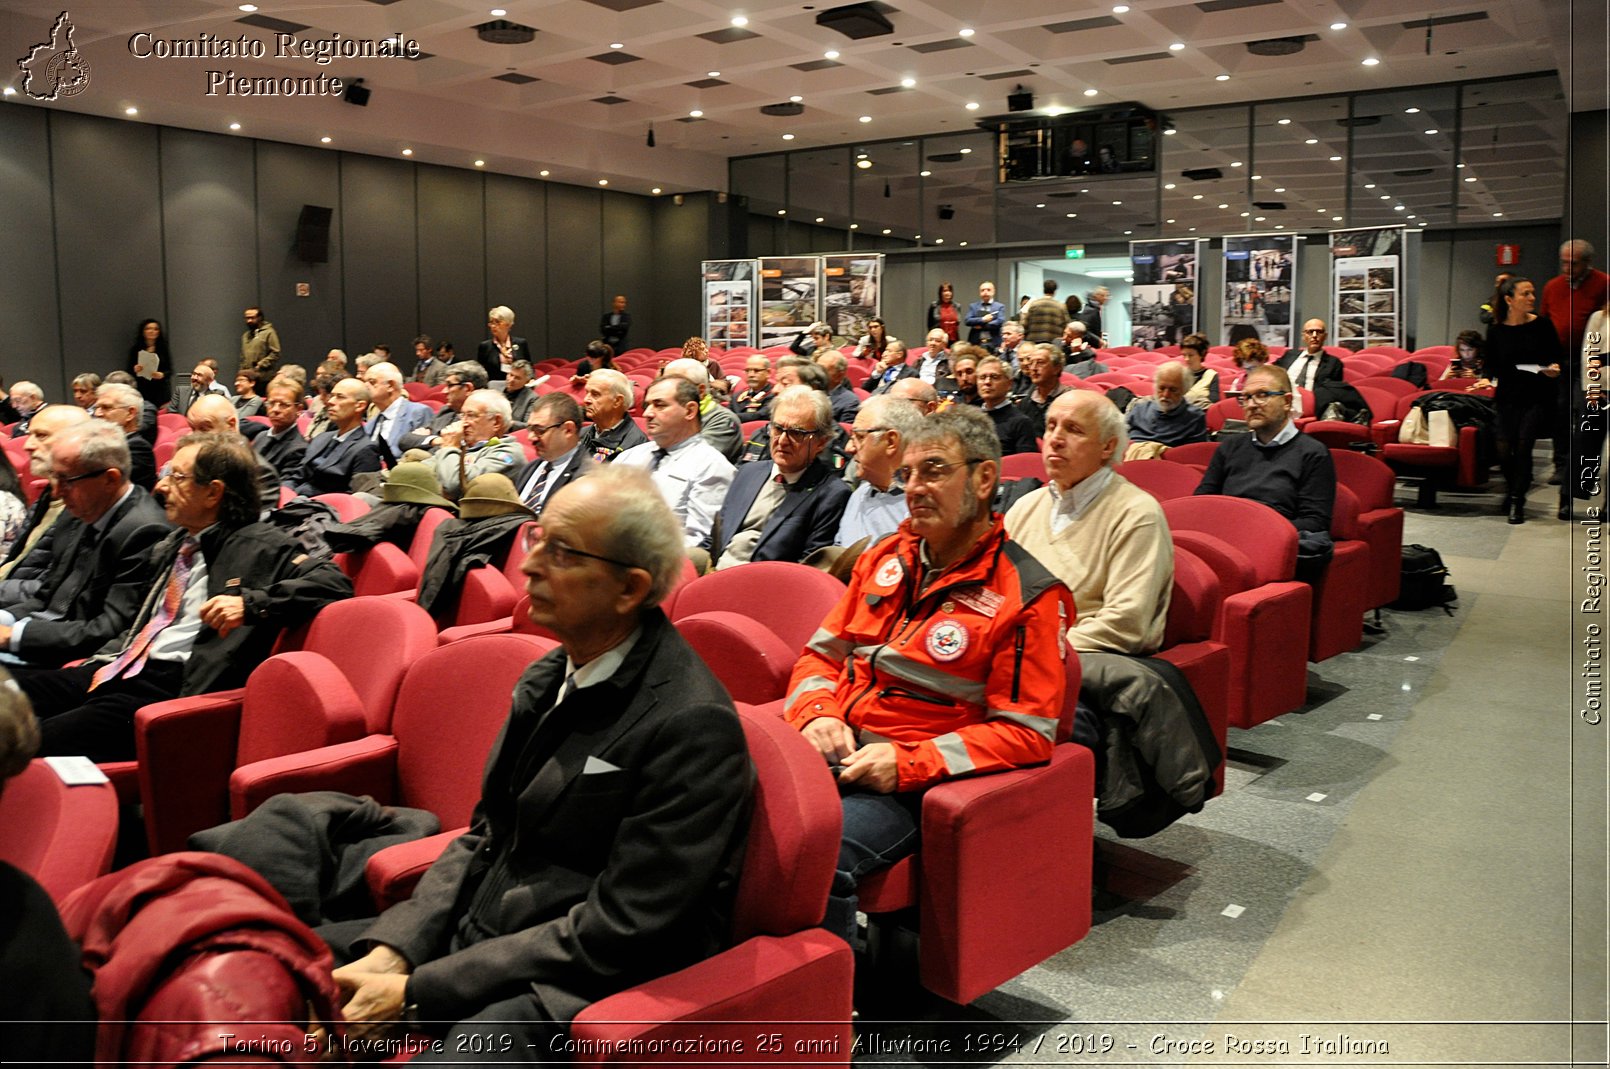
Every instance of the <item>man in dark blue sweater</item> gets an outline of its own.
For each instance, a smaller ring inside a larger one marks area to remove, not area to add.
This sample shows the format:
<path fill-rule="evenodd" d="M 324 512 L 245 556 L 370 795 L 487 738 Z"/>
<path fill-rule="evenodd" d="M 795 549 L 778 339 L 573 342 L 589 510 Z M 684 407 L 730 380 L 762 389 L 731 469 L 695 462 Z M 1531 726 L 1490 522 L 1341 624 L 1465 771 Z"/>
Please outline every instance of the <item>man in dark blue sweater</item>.
<path fill-rule="evenodd" d="M 1241 394 L 1250 433 L 1222 441 L 1195 493 L 1242 497 L 1268 505 L 1294 524 L 1299 536 L 1298 579 L 1311 579 L 1318 575 L 1332 554 L 1330 531 L 1336 484 L 1335 469 L 1327 446 L 1301 433 L 1291 419 L 1292 389 L 1287 371 L 1274 365 L 1262 365 L 1248 375 Z"/>

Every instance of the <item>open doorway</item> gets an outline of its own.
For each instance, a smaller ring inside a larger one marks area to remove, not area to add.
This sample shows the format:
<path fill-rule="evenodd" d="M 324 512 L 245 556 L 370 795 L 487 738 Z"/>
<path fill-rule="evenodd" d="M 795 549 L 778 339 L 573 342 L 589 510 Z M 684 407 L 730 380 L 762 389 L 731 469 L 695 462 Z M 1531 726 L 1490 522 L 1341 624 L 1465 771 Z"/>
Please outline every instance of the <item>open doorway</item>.
<path fill-rule="evenodd" d="M 1056 297 L 1064 300 L 1071 294 L 1077 294 L 1083 302 L 1093 290 L 1103 285 L 1111 292 L 1102 314 L 1102 328 L 1108 347 L 1131 344 L 1132 267 L 1127 256 L 1109 256 L 1078 260 L 1055 259 L 1019 261 L 1014 266 L 1014 287 L 1009 298 L 1003 294 L 1001 298 L 1014 315 L 1019 310 L 1018 303 L 1023 296 L 1034 298 L 1042 295 L 1044 282 L 1048 279 L 1057 281 Z"/>

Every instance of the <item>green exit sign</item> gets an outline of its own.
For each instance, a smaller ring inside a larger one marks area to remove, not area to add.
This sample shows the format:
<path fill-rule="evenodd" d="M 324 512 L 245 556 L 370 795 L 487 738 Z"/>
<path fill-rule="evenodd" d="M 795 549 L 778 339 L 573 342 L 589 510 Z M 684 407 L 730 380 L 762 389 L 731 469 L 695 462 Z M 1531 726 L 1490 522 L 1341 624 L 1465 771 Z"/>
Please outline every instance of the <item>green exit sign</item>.
<path fill-rule="evenodd" d="M 1064 252 L 1065 259 L 1083 259 L 1085 256 L 1085 247 L 1082 245 L 1065 245 Z"/>

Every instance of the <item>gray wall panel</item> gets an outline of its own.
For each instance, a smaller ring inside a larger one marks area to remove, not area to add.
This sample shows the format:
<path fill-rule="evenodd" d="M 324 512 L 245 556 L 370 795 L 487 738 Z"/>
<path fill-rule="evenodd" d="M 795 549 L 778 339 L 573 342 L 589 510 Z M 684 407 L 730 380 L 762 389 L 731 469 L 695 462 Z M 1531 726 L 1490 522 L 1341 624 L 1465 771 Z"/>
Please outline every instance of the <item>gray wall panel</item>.
<path fill-rule="evenodd" d="M 48 397 L 62 397 L 66 381 L 81 370 L 103 371 L 121 365 L 139 319 L 156 315 L 164 306 L 157 127 L 95 118 L 68 117 L 52 114 L 52 169 L 58 240 L 60 306 L 63 325 L 62 368 L 56 378 L 40 381 Z M 203 340 L 173 332 L 175 363 L 199 358 Z"/>
<path fill-rule="evenodd" d="M 233 372 L 238 368 L 244 309 L 260 300 L 257 274 L 253 142 L 164 127 L 160 131 L 162 214 L 165 256 L 164 271 L 171 329 L 175 337 L 184 339 L 194 361 L 210 355 L 219 361 L 220 379 L 232 388 Z"/>
<path fill-rule="evenodd" d="M 652 203 L 653 257 L 656 268 L 653 286 L 645 296 L 653 314 L 655 334 L 633 338 L 637 344 L 658 349 L 701 332 L 699 271 L 703 260 L 727 258 L 711 254 L 711 229 L 716 223 L 710 197 L 688 193 L 678 205 L 673 198 L 658 199 Z"/>
<path fill-rule="evenodd" d="M 547 259 L 552 268 L 548 281 L 546 349 L 538 347 L 537 358 L 579 358 L 586 344 L 597 336 L 599 319 L 606 307 L 602 277 L 602 191 L 561 185 L 549 185 L 547 209 Z M 635 343 L 635 333 L 628 338 L 628 347 Z M 538 346 L 537 336 L 526 335 Z"/>
<path fill-rule="evenodd" d="M 52 210 L 49 120 L 51 113 L 44 109 L 9 106 L 0 108 L 0 182 L 0 232 L 6 233 L 13 254 L 5 285 L 0 286 L 0 322 L 5 323 L 8 340 L 0 372 L 6 386 L 20 380 L 37 381 L 50 396 L 60 396 L 61 340 L 56 296 L 57 266 Z M 96 363 L 97 371 L 120 365 L 124 349 L 131 343 L 138 319 L 127 322 L 121 348 L 108 351 L 106 360 Z M 163 308 L 154 304 L 148 315 L 165 318 Z"/>
<path fill-rule="evenodd" d="M 355 357 L 379 343 L 390 344 L 394 353 L 407 352 L 419 317 L 416 260 L 416 231 L 415 166 L 409 163 L 344 154 L 341 174 L 343 283 L 345 291 L 345 317 L 349 356 Z"/>
<path fill-rule="evenodd" d="M 603 258 L 601 316 L 617 293 L 628 297 L 628 310 L 633 318 L 631 331 L 626 341 L 626 348 L 661 347 L 658 341 L 663 335 L 657 321 L 657 306 L 650 296 L 650 288 L 658 285 L 691 286 L 690 276 L 670 276 L 657 270 L 653 253 L 652 226 L 652 202 L 646 198 L 628 195 L 613 195 L 602 200 L 602 236 Z M 665 345 L 675 344 L 689 335 L 683 335 L 673 340 L 664 341 Z"/>
<path fill-rule="evenodd" d="M 420 307 L 418 329 L 435 338 L 453 339 L 456 351 L 463 352 L 459 339 L 484 338 L 485 311 L 492 305 L 486 298 L 487 251 L 483 225 L 483 177 L 480 173 L 436 167 L 422 167 L 418 170 Z M 394 356 L 406 373 L 414 366 L 410 335 L 399 350 L 394 343 Z"/>
<path fill-rule="evenodd" d="M 340 178 L 341 155 L 335 151 L 265 142 L 257 142 L 257 253 L 260 284 L 256 299 L 262 301 L 281 338 L 285 361 L 303 365 L 311 375 L 331 347 L 352 352 L 356 342 L 350 344 L 343 331 L 341 234 L 342 222 Z M 306 263 L 297 258 L 295 246 L 296 230 L 303 205 L 333 208 L 327 263 Z M 308 282 L 311 294 L 305 298 L 295 296 L 295 285 Z"/>
<path fill-rule="evenodd" d="M 450 335 L 459 356 L 474 357 L 476 344 L 488 337 L 485 313 L 493 305 L 506 305 L 516 312 L 515 335 L 528 338 L 539 361 L 546 355 L 547 259 L 546 212 L 548 184 L 493 174 L 485 175 L 486 204 L 485 215 L 486 294 L 482 306 L 475 310 L 475 319 L 465 335 Z"/>

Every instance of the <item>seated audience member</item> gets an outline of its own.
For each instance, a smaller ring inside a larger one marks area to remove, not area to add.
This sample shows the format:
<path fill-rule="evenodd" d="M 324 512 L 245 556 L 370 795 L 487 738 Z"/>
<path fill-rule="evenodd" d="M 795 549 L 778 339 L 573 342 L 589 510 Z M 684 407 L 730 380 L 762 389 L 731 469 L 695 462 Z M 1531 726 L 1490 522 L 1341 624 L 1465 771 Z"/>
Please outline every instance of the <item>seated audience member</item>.
<path fill-rule="evenodd" d="M 1099 392 L 1073 391 L 1058 398 L 1048 412 L 1043 451 L 1049 483 L 1019 500 L 1004 517 L 1007 533 L 1069 587 L 1077 615 L 1067 638 L 1076 650 L 1132 654 L 1152 653 L 1162 644 L 1173 580 L 1173 545 L 1159 502 L 1112 470 L 1122 459 L 1126 444 L 1124 415 Z"/>
<path fill-rule="evenodd" d="M 1070 355 L 1066 360 L 1066 371 L 1078 378 L 1083 379 L 1096 374 L 1106 373 L 1110 370 L 1108 366 L 1100 362 L 1096 357 L 1096 349 L 1092 346 L 1086 345 L 1083 349 L 1074 351 L 1078 359 Z M 1082 338 L 1082 332 L 1076 329 L 1085 325 L 1080 321 L 1075 321 L 1068 326 L 1074 334 Z"/>
<path fill-rule="evenodd" d="M 862 384 L 862 388 L 872 394 L 886 394 L 897 380 L 917 376 L 917 369 L 906 362 L 907 353 L 905 343 L 895 338 L 889 338 L 872 371 Z"/>
<path fill-rule="evenodd" d="M 832 544 L 850 489 L 820 457 L 836 430 L 828 396 L 805 386 L 791 386 L 782 391 L 774 401 L 769 440 L 771 463 L 751 462 L 738 469 L 722 506 L 719 525 L 709 549 L 718 571 L 754 561 L 776 560 L 798 562 L 815 549 Z"/>
<path fill-rule="evenodd" d="M 432 387 L 438 386 L 447 373 L 447 363 L 436 354 L 434 347 L 434 341 L 427 335 L 420 335 L 413 340 L 416 364 L 410 376 L 410 381 Z"/>
<path fill-rule="evenodd" d="M 865 538 L 872 544 L 893 533 L 908 516 L 904 487 L 896 478 L 896 471 L 902 462 L 905 445 L 926 414 L 915 402 L 886 395 L 867 399 L 855 418 L 850 449 L 854 457 L 861 482 L 849 497 L 832 544 L 848 547 Z"/>
<path fill-rule="evenodd" d="M 1300 388 L 1316 393 L 1333 383 L 1339 385 L 1344 382 L 1344 368 L 1340 359 L 1324 351 L 1324 343 L 1329 335 L 1324 320 L 1315 318 L 1304 322 L 1302 334 L 1304 344 L 1302 348 L 1293 347 L 1272 363 L 1286 370 L 1293 387 L 1294 411 L 1297 416 L 1303 416 Z M 1316 398 L 1315 416 L 1327 407 Z"/>
<path fill-rule="evenodd" d="M 432 449 L 439 448 L 441 431 L 460 420 L 463 405 L 473 391 L 488 388 L 484 368 L 476 361 L 463 361 L 448 365 L 440 384 L 446 395 L 446 399 L 439 411 L 434 413 L 428 423 L 402 434 L 398 444 L 403 453 L 416 448 Z"/>
<path fill-rule="evenodd" d="M 1096 346 L 1091 343 L 1087 335 L 1088 329 L 1081 319 L 1072 319 L 1065 327 L 1061 338 L 1054 342 L 1048 344 L 1053 351 L 1059 351 L 1064 358 L 1064 365 L 1071 367 L 1087 360 L 1096 360 Z"/>
<path fill-rule="evenodd" d="M 71 517 L 56 533 L 49 570 L 34 595 L 7 605 L 0 615 L 0 649 L 9 653 L 9 662 L 55 667 L 93 652 L 126 627 L 146 593 L 151 576 L 145 552 L 169 532 L 162 510 L 146 491 L 128 482 L 129 455 L 124 432 L 105 421 L 91 420 L 55 433 L 49 444 L 52 487 Z"/>
<path fill-rule="evenodd" d="M 1014 375 L 1017 373 L 1017 366 L 1018 362 L 1017 351 L 1023 343 L 1024 336 L 1022 324 L 1015 320 L 1009 320 L 1002 325 L 1001 344 L 997 355 L 1006 362 Z"/>
<path fill-rule="evenodd" d="M 976 372 L 979 350 L 971 346 L 958 345 L 953 353 L 950 377 L 936 384 L 936 391 L 945 407 L 958 404 L 979 405 L 976 383 Z"/>
<path fill-rule="evenodd" d="M 30 510 L 22 484 L 7 452 L 0 450 L 0 558 L 5 558 L 13 544 L 24 537 L 29 526 Z"/>
<path fill-rule="evenodd" d="M 991 420 L 996 429 L 1002 454 L 1037 452 L 1036 430 L 1032 422 L 1009 398 L 1011 380 L 1005 363 L 998 358 L 986 358 L 978 363 L 976 379 L 982 410 Z"/>
<path fill-rule="evenodd" d="M 54 530 L 65 509 L 64 500 L 48 482 L 30 508 L 26 525 L 20 537 L 14 540 L 0 568 L 0 607 L 22 599 L 36 590 L 54 559 Z M 33 420 L 30 432 L 24 442 L 29 458 L 29 472 L 36 478 L 49 480 L 51 472 L 49 444 L 53 436 L 69 428 L 89 421 L 90 416 L 77 406 L 54 405 L 45 407 Z"/>
<path fill-rule="evenodd" d="M 710 376 L 702 361 L 691 357 L 684 357 L 668 362 L 662 374 L 686 378 L 696 386 L 700 397 L 701 435 L 730 462 L 735 462 L 743 452 L 744 442 L 740 421 L 731 411 L 719 405 L 711 395 L 708 387 Z"/>
<path fill-rule="evenodd" d="M 157 475 L 153 448 L 150 442 L 138 433 L 140 419 L 146 402 L 134 386 L 116 384 L 102 384 L 96 392 L 92 415 L 123 429 L 131 460 L 129 475 L 130 481 L 148 492 L 154 489 Z"/>
<path fill-rule="evenodd" d="M 1233 351 L 1232 358 L 1240 371 L 1231 387 L 1232 393 L 1241 391 L 1247 378 L 1253 370 L 1266 365 L 1269 361 L 1269 353 L 1266 346 L 1259 338 L 1247 338 L 1238 343 Z"/>
<path fill-rule="evenodd" d="M 835 423 L 852 422 L 860 405 L 859 397 L 846 380 L 848 369 L 848 359 L 838 350 L 829 348 L 817 353 L 812 359 L 828 374 L 828 394 Z"/>
<path fill-rule="evenodd" d="M 1168 362 L 1157 366 L 1153 374 L 1154 398 L 1138 398 L 1125 413 L 1130 443 L 1152 443 L 1167 447 L 1208 440 L 1208 430 L 1203 412 L 1187 402 L 1185 396 L 1191 385 L 1188 371 L 1182 363 Z M 1157 455 L 1155 451 L 1146 451 L 1145 455 Z M 1130 459 L 1139 454 L 1131 451 Z"/>
<path fill-rule="evenodd" d="M 741 727 L 726 692 L 658 608 L 684 566 L 678 525 L 642 474 L 614 465 L 557 493 L 525 560 L 533 621 L 553 631 L 563 645 L 530 668 L 515 689 L 510 717 L 487 763 L 483 794 L 467 834 L 455 841 L 424 876 L 410 899 L 387 910 L 355 943 L 366 955 L 334 973 L 348 999 L 343 1015 L 349 1023 L 396 1021 L 408 1009 L 420 1020 L 455 1021 L 439 1061 L 512 1034 L 518 1052 L 548 1050 L 580 1010 L 595 1000 L 707 959 L 727 944 L 754 779 Z M 579 754 L 605 770 L 586 778 L 606 780 L 579 792 L 570 785 Z"/>
<path fill-rule="evenodd" d="M 588 377 L 583 396 L 584 414 L 590 422 L 583 431 L 579 443 L 581 450 L 600 463 L 609 463 L 629 448 L 649 442 L 648 435 L 627 415 L 635 402 L 633 383 L 622 373 L 615 370 L 593 371 Z"/>
<path fill-rule="evenodd" d="M 0 1014 L 0 1036 L 4 1037 L 6 1061 L 18 1064 L 92 1065 L 95 1059 L 97 1009 L 91 996 L 92 976 L 83 968 L 80 948 L 68 937 L 51 896 L 30 876 L 6 861 L 0 863 L 0 985 L 8 994 Z M 25 696 L 0 669 L 0 795 L 7 780 L 24 773 L 40 745 L 39 724 Z"/>
<path fill-rule="evenodd" d="M 44 407 L 44 396 L 42 390 L 35 383 L 24 380 L 13 384 L 9 391 L 9 402 L 16 415 L 10 437 L 17 438 L 27 437 L 32 417 Z"/>
<path fill-rule="evenodd" d="M 558 489 L 595 470 L 599 463 L 579 445 L 583 415 L 581 407 L 570 395 L 555 392 L 537 398 L 528 429 L 539 458 L 526 465 L 514 480 L 520 499 L 533 514 L 540 516 L 547 501 Z"/>
<path fill-rule="evenodd" d="M 73 397 L 73 403 L 87 411 L 93 408 L 97 389 L 103 382 L 98 374 L 85 372 L 75 376 L 70 385 Z"/>
<path fill-rule="evenodd" d="M 332 428 L 310 439 L 299 471 L 285 477 L 285 483 L 296 493 L 303 496 L 350 492 L 353 476 L 363 472 L 378 472 L 382 467 L 380 455 L 363 431 L 365 414 L 370 402 L 370 390 L 361 380 L 349 378 L 335 383 L 331 388 L 325 408 Z"/>
<path fill-rule="evenodd" d="M 178 529 L 144 549 L 144 599 L 112 629 L 96 655 L 82 665 L 50 671 L 21 670 L 17 678 L 41 718 L 45 754 L 83 754 L 96 761 L 130 760 L 135 754 L 132 719 L 137 709 L 152 702 L 243 686 L 251 670 L 268 657 L 283 628 L 306 621 L 322 606 L 352 595 L 351 584 L 331 561 L 311 559 L 289 533 L 257 520 L 261 508 L 252 450 L 236 435 L 191 434 L 181 439 L 169 470 L 159 484 L 167 519 Z"/>
<path fill-rule="evenodd" d="M 1221 382 L 1218 370 L 1205 366 L 1203 362 L 1209 347 L 1209 340 L 1204 334 L 1196 333 L 1187 336 L 1179 343 L 1184 364 L 1194 378 L 1186 394 L 1186 401 L 1198 409 L 1205 410 L 1221 399 Z"/>
<path fill-rule="evenodd" d="M 240 418 L 244 419 L 250 416 L 261 415 L 264 407 L 263 398 L 256 390 L 263 380 L 261 374 L 254 369 L 246 368 L 237 372 L 234 380 L 235 392 L 233 403 Z"/>
<path fill-rule="evenodd" d="M 292 380 L 305 389 L 308 381 L 308 374 L 305 367 L 296 363 L 281 363 L 274 375 L 275 378 L 283 378 Z"/>
<path fill-rule="evenodd" d="M 1064 695 L 1062 635 L 1074 610 L 1065 587 L 1025 550 L 1008 539 L 1001 520 L 990 508 L 999 472 L 999 444 L 987 415 L 967 406 L 923 419 L 905 446 L 901 474 L 911 515 L 897 533 L 859 556 L 845 594 L 807 646 L 790 679 L 785 715 L 839 772 L 844 827 L 825 925 L 855 946 L 856 887 L 861 879 L 916 850 L 923 790 L 948 779 L 1044 763 L 1050 757 Z"/>
<path fill-rule="evenodd" d="M 794 386 L 804 386 L 827 395 L 830 389 L 828 372 L 823 366 L 809 359 L 790 355 L 779 358 L 774 379 L 774 386 L 777 393 Z M 738 463 L 763 462 L 770 460 L 770 425 L 769 421 L 749 436 Z M 834 451 L 834 466 L 840 467 L 842 431 L 836 428 L 829 442 Z"/>
<path fill-rule="evenodd" d="M 303 389 L 299 383 L 282 376 L 274 379 L 268 386 L 264 412 L 270 423 L 267 432 L 259 435 L 253 440 L 253 447 L 260 457 L 272 464 L 283 482 L 286 475 L 300 470 L 309 440 L 298 429 L 297 422 L 302 410 Z"/>
<path fill-rule="evenodd" d="M 950 375 L 950 354 L 948 350 L 949 337 L 943 329 L 935 328 L 928 332 L 925 338 L 925 349 L 918 354 L 914 367 L 916 377 L 931 385 Z"/>
<path fill-rule="evenodd" d="M 172 399 L 169 405 L 170 411 L 180 414 L 187 414 L 190 407 L 199 398 L 212 393 L 229 400 L 229 390 L 216 381 L 216 362 L 209 359 L 199 362 L 187 378 L 182 378 L 174 384 Z"/>
<path fill-rule="evenodd" d="M 538 395 L 530 388 L 533 375 L 533 368 L 529 361 L 521 360 L 511 365 L 504 387 L 504 395 L 510 403 L 511 415 L 510 427 L 517 429 L 524 427 L 529 421 L 529 415 Z"/>
<path fill-rule="evenodd" d="M 431 507 L 443 508 L 456 514 L 458 505 L 441 496 L 439 484 L 430 464 L 422 461 L 406 461 L 390 469 L 380 490 L 379 502 L 355 520 L 326 526 L 322 531 L 324 542 L 335 552 L 357 552 L 386 541 L 406 551 L 410 548 L 419 525 L 425 514 Z"/>
<path fill-rule="evenodd" d="M 313 380 L 311 392 L 305 406 L 310 416 L 309 424 L 304 434 L 311 441 L 334 426 L 328 411 L 330 392 L 344 376 L 338 374 L 322 373 Z"/>
<path fill-rule="evenodd" d="M 687 546 L 696 547 L 706 544 L 734 476 L 735 467 L 700 435 L 699 388 L 683 377 L 667 375 L 654 380 L 646 392 L 645 415 L 649 440 L 619 454 L 614 463 L 649 471 L 654 484 L 682 526 Z"/>
<path fill-rule="evenodd" d="M 522 503 L 511 480 L 500 472 L 473 477 L 458 504 L 458 516 L 443 522 L 437 527 L 421 577 L 416 602 L 444 627 L 455 623 L 459 597 L 469 571 L 485 566 L 499 567 L 509 556 L 522 526 L 537 516 Z"/>
<path fill-rule="evenodd" d="M 1256 500 L 1276 510 L 1296 527 L 1299 538 L 1298 579 L 1310 580 L 1320 575 L 1332 552 L 1331 526 L 1336 484 L 1335 469 L 1327 446 L 1298 430 L 1293 418 L 1292 391 L 1286 371 L 1272 364 L 1256 368 L 1247 375 L 1242 397 L 1250 434 L 1233 436 L 1220 442 L 1195 493 L 1219 494 Z"/>
<path fill-rule="evenodd" d="M 796 355 L 813 359 L 831 348 L 832 329 L 827 323 L 819 321 L 810 325 L 805 331 L 801 331 L 789 344 L 790 351 Z"/>
<path fill-rule="evenodd" d="M 1445 380 L 1477 380 L 1484 377 L 1484 368 L 1481 354 L 1485 339 L 1478 331 L 1467 330 L 1460 333 L 1456 339 L 1454 356 L 1438 379 Z"/>
<path fill-rule="evenodd" d="M 157 434 L 159 406 L 142 396 L 142 405 L 137 433 L 146 439 L 147 443 L 154 446 Z M 131 386 L 138 390 L 139 383 L 134 376 L 125 371 L 118 370 L 107 374 L 103 384 L 113 384 Z"/>
<path fill-rule="evenodd" d="M 600 340 L 595 340 L 586 345 L 584 357 L 578 363 L 572 379 L 572 384 L 579 384 L 585 381 L 588 375 L 597 370 L 616 370 L 614 363 L 614 348 Z"/>
<path fill-rule="evenodd" d="M 371 397 L 371 412 L 365 426 L 365 432 L 384 461 L 389 464 L 397 461 L 404 451 L 400 444 L 407 432 L 429 425 L 434 414 L 428 406 L 408 399 L 402 374 L 399 368 L 387 361 L 372 364 L 364 373 L 363 380 L 369 388 Z"/>
<path fill-rule="evenodd" d="M 243 437 L 238 414 L 229 401 L 221 397 L 207 396 L 198 399 L 189 409 L 187 417 L 191 430 L 197 433 L 228 433 Z M 270 502 L 269 508 L 277 507 L 281 477 L 279 470 L 266 458 L 254 453 L 257 465 L 261 499 Z M 249 424 L 260 431 L 267 431 L 261 425 Z"/>
<path fill-rule="evenodd" d="M 460 422 L 444 429 L 438 437 L 441 445 L 434 455 L 434 469 L 444 497 L 457 501 L 468 482 L 481 475 L 500 474 L 511 479 L 526 463 L 523 449 L 509 434 L 509 407 L 507 399 L 498 391 L 488 389 L 474 391 L 464 402 Z"/>
<path fill-rule="evenodd" d="M 912 377 L 895 383 L 884 396 L 912 401 L 926 414 L 931 414 L 939 410 L 939 395 L 935 387 L 916 378 Z"/>
<path fill-rule="evenodd" d="M 1029 389 L 1020 396 L 1016 405 L 1033 425 L 1036 437 L 1042 432 L 1045 424 L 1045 413 L 1052 401 L 1073 388 L 1062 383 L 1063 357 L 1056 347 L 1048 345 L 1019 347 L 1020 366 L 1029 380 Z"/>
<path fill-rule="evenodd" d="M 729 404 L 730 408 L 739 419 L 740 424 L 760 420 L 769 420 L 771 406 L 776 390 L 771 381 L 771 363 L 765 355 L 757 353 L 747 357 L 744 371 L 745 389 L 734 395 Z"/>

